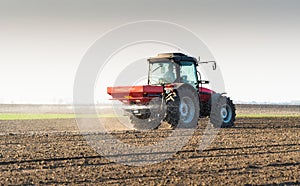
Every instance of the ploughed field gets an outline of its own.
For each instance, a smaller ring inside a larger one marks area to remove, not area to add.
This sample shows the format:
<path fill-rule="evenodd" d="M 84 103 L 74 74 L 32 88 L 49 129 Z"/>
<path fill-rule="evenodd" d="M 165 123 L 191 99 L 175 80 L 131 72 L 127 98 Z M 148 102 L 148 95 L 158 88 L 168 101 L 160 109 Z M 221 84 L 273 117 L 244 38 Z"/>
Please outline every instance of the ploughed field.
<path fill-rule="evenodd" d="M 200 118 L 198 128 L 187 144 L 177 152 L 173 152 L 171 157 L 161 162 L 153 163 L 149 158 L 149 165 L 137 166 L 132 166 L 116 163 L 108 156 L 104 157 L 88 144 L 85 137 L 89 135 L 104 135 L 100 133 L 80 133 L 74 118 L 46 119 L 5 120 L 0 118 L 0 185 L 38 184 L 90 184 L 94 185 L 117 184 L 135 185 L 178 184 L 215 185 L 276 184 L 299 185 L 300 179 L 300 106 L 289 106 L 237 105 L 237 113 L 242 117 L 238 117 L 233 128 L 225 129 L 220 129 L 210 145 L 202 151 L 197 150 L 203 137 L 203 132 L 208 120 Z M 164 125 L 159 130 L 151 131 L 113 130 L 110 134 L 125 143 L 139 147 L 152 145 L 161 142 L 173 132 Z M 118 156 L 135 156 L 134 152 L 124 150 Z M 50 109 L 48 113 L 69 113 L 67 109 L 56 107 L 61 110 L 56 112 Z M 11 108 L 9 113 L 18 113 L 18 109 Z M 6 113 L 7 109 L 0 109 L 0 113 Z M 109 142 L 102 145 L 109 149 Z M 114 125 L 114 120 L 111 120 L 110 126 Z M 26 113 L 31 109 L 25 109 Z"/>

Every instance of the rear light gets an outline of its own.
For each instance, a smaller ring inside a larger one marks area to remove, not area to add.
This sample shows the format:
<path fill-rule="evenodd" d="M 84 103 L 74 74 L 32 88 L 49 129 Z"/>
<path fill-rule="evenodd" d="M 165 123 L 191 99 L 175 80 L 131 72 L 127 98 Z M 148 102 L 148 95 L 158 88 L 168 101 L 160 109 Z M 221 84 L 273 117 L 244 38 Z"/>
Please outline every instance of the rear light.
<path fill-rule="evenodd" d="M 170 93 L 172 89 L 168 88 L 165 88 L 165 91 L 168 95 Z"/>

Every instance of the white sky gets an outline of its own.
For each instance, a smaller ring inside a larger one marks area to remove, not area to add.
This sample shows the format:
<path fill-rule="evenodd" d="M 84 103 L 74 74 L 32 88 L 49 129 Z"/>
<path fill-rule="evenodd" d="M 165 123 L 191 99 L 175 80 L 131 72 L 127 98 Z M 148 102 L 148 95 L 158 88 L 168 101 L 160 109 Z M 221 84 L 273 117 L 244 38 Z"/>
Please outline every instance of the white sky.
<path fill-rule="evenodd" d="M 153 2 L 145 1 L 122 1 L 117 5 L 109 1 L 32 1 L 21 1 L 1 0 L 0 8 L 0 103 L 56 103 L 60 101 L 68 102 L 72 101 L 73 85 L 76 71 L 82 57 L 91 44 L 105 32 L 117 26 L 128 22 L 146 19 L 165 20 L 184 26 L 193 32 L 208 45 L 222 70 L 227 93 L 235 100 L 246 101 L 264 101 L 281 102 L 295 100 L 300 100 L 299 76 L 300 56 L 299 52 L 300 46 L 300 27 L 299 23 L 300 15 L 300 4 L 297 0 L 283 1 L 276 0 L 256 1 L 228 1 L 224 2 L 216 1 L 193 1 L 189 3 L 178 1 L 170 1 L 158 2 L 160 6 Z"/>

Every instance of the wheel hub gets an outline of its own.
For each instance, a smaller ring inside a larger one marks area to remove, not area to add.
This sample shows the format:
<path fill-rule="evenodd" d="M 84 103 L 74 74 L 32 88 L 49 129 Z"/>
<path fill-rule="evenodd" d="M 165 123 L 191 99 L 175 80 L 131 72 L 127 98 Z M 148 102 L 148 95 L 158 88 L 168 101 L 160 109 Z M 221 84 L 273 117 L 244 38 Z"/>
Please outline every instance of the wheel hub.
<path fill-rule="evenodd" d="M 229 105 L 225 105 L 221 108 L 220 113 L 220 115 L 224 122 L 225 123 L 231 122 L 230 121 L 232 117 L 232 111 L 230 106 Z"/>
<path fill-rule="evenodd" d="M 223 107 L 221 110 L 221 116 L 224 120 L 226 118 L 228 114 L 227 109 Z"/>
<path fill-rule="evenodd" d="M 179 108 L 181 119 L 184 123 L 188 123 L 192 121 L 195 113 L 195 106 L 191 98 L 187 97 L 185 97 L 181 99 L 181 102 Z"/>
<path fill-rule="evenodd" d="M 188 107 L 186 103 L 184 101 L 180 106 L 180 112 L 182 116 L 186 116 L 188 113 Z"/>

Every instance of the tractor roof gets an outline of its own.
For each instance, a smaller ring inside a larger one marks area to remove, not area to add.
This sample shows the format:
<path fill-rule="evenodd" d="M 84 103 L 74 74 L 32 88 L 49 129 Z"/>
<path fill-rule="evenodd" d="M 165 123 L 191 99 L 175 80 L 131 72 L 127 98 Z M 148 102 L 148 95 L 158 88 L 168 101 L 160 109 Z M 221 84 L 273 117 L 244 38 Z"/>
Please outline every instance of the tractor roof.
<path fill-rule="evenodd" d="M 197 62 L 196 58 L 188 56 L 182 53 L 161 53 L 154 57 L 150 57 L 148 60 L 149 62 L 153 62 L 165 60 L 171 60 L 176 63 L 179 63 L 181 61 L 190 61 L 195 63 L 196 65 L 197 63 Z"/>

